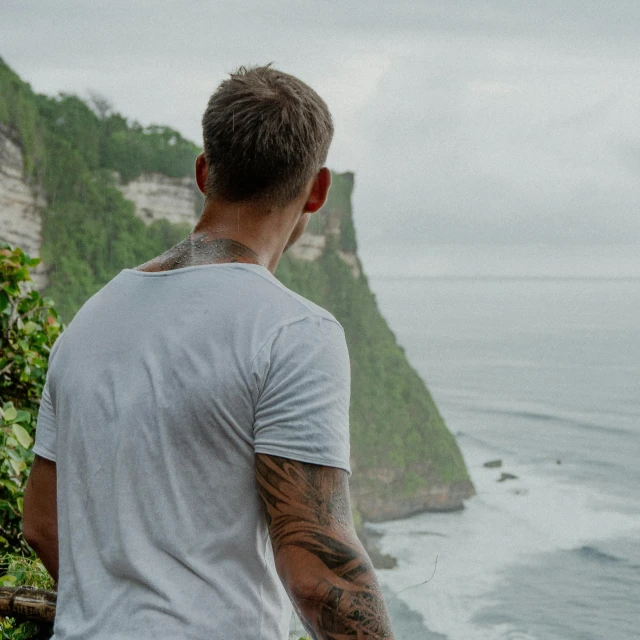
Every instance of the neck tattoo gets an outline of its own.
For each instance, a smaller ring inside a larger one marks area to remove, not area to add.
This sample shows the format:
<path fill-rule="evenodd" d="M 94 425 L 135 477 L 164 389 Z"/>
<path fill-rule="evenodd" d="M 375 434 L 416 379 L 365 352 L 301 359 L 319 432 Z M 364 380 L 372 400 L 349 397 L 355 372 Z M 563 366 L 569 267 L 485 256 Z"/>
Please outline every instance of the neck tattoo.
<path fill-rule="evenodd" d="M 190 266 L 221 263 L 233 263 L 238 262 L 260 264 L 259 257 L 254 251 L 245 245 L 232 239 L 220 238 L 211 239 L 206 233 L 196 233 L 190 235 L 184 240 L 153 260 L 140 266 L 137 270 L 148 271 L 164 271 L 177 269 Z"/>

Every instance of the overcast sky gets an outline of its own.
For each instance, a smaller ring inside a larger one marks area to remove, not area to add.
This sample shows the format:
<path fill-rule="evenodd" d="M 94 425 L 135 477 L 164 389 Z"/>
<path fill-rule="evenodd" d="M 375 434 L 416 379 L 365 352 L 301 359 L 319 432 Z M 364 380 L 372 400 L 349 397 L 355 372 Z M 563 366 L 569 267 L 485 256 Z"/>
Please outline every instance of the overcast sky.
<path fill-rule="evenodd" d="M 3 0 L 0 4 L 0 56 L 40 93 L 74 92 L 86 97 L 91 89 L 105 95 L 120 113 L 143 124 L 168 124 L 200 144 L 200 118 L 209 95 L 228 72 L 240 65 L 271 62 L 311 84 L 325 98 L 334 116 L 336 132 L 328 163 L 334 170 L 356 172 L 355 217 L 362 258 L 369 273 L 475 273 L 640 275 L 640 3 L 635 0 L 529 0 L 438 0 L 208 1 L 170 0 L 49 1 Z"/>

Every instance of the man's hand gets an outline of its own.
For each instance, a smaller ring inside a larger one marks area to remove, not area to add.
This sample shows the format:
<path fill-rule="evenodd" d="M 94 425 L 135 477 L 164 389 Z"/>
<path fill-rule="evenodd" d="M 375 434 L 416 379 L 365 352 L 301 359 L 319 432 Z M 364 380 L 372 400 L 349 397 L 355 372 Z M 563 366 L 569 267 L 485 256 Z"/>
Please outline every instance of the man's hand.
<path fill-rule="evenodd" d="M 25 490 L 23 510 L 23 534 L 27 542 L 41 559 L 45 567 L 57 584 L 58 576 L 58 539 L 57 516 L 57 474 L 56 463 L 36 455 L 34 460 Z"/>
<path fill-rule="evenodd" d="M 352 523 L 347 474 L 344 470 L 304 463 L 268 455 L 256 454 L 256 470 L 259 493 L 265 505 L 277 571 L 307 631 L 314 640 L 393 640 L 387 609 L 379 589 L 371 562 L 356 535 Z"/>

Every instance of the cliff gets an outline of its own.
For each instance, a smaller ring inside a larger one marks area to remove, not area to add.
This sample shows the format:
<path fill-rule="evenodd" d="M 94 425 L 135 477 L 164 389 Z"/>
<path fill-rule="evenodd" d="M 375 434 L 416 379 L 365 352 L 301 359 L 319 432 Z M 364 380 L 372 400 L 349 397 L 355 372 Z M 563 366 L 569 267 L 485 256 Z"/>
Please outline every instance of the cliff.
<path fill-rule="evenodd" d="M 188 176 L 180 178 L 166 176 L 160 173 L 145 173 L 128 182 L 122 182 L 120 176 L 116 176 L 118 187 L 125 199 L 132 201 L 135 206 L 135 214 L 148 225 L 159 220 L 166 220 L 173 224 L 185 224 L 193 226 L 201 211 L 203 199 L 192 177 Z"/>
<path fill-rule="evenodd" d="M 19 142 L 9 128 L 0 123 L 0 239 L 19 247 L 32 256 L 39 256 L 41 252 L 42 238 L 42 211 L 46 205 L 46 200 L 38 189 L 28 184 L 23 175 L 23 157 Z M 41 288 L 47 284 L 43 265 L 38 265 L 33 274 L 35 285 Z"/>
<path fill-rule="evenodd" d="M 54 299 L 63 318 L 68 322 L 83 302 L 123 268 L 142 263 L 180 241 L 193 226 L 202 201 L 190 177 L 198 148 L 167 127 L 142 127 L 116 114 L 96 115 L 80 98 L 64 95 L 54 98 L 37 95 L 0 60 L 0 237 L 25 248 L 31 255 L 42 255 L 45 265 L 38 286 Z M 354 180 L 353 173 L 335 174 L 329 200 L 320 212 L 314 215 L 303 238 L 284 255 L 276 275 L 284 284 L 333 312 L 345 328 L 352 364 L 352 492 L 355 508 L 364 519 L 376 520 L 400 517 L 421 511 L 458 509 L 474 491 L 457 444 L 447 429 L 423 381 L 411 367 L 378 309 L 359 260 L 351 203 Z"/>
<path fill-rule="evenodd" d="M 403 351 L 380 313 L 357 255 L 357 245 L 351 202 L 354 180 L 354 173 L 334 174 L 330 197 L 322 210 L 312 218 L 297 250 L 293 247 L 283 257 L 276 274 L 283 283 L 331 311 L 344 326 L 352 364 L 352 392 L 351 425 L 353 455 L 351 489 L 354 503 L 363 518 L 371 521 L 397 518 L 427 510 L 445 511 L 459 509 L 474 491 L 455 440 L 448 430 L 425 384 L 409 364 Z"/>

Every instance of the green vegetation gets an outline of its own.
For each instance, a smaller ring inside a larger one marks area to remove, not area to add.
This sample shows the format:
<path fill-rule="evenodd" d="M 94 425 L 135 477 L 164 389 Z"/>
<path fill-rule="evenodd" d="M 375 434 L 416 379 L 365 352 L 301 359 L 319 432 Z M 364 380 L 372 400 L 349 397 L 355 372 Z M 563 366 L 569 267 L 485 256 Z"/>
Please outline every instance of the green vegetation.
<path fill-rule="evenodd" d="M 31 280 L 28 270 L 40 262 L 39 258 L 32 259 L 19 249 L 12 250 L 3 243 L 0 247 L 0 494 L 0 552 L 29 552 L 28 548 L 22 537 L 20 525 L 24 487 L 33 455 L 31 449 L 40 399 L 46 377 L 49 351 L 63 328 L 49 298 L 44 298 L 35 290 L 27 290 L 23 284 Z"/>
<path fill-rule="evenodd" d="M 174 225 L 164 220 L 157 221 L 148 227 L 134 215 L 132 203 L 124 199 L 115 185 L 112 176 L 102 171 L 97 171 L 84 182 L 84 195 L 81 201 L 59 199 L 45 210 L 43 221 L 43 240 L 42 256 L 45 264 L 54 266 L 49 278 L 48 295 L 60 302 L 59 307 L 62 317 L 71 319 L 80 306 L 123 268 L 140 264 L 177 243 L 189 233 L 190 227 L 183 225 Z"/>
<path fill-rule="evenodd" d="M 174 177 L 182 177 L 192 173 L 195 157 L 200 151 L 197 145 L 185 139 L 175 130 L 162 126 L 143 127 L 137 122 L 131 123 L 119 114 L 112 112 L 106 101 L 98 96 L 93 96 L 94 111 L 79 97 L 62 93 L 54 98 L 34 93 L 28 84 L 22 81 L 0 57 L 0 122 L 16 132 L 23 151 L 25 175 L 42 184 L 53 201 L 62 194 L 52 195 L 59 187 L 68 198 L 69 193 L 64 189 L 75 188 L 77 198 L 82 196 L 81 169 L 91 172 L 97 169 L 106 169 L 118 172 L 124 181 L 132 180 L 144 172 L 155 172 Z"/>
<path fill-rule="evenodd" d="M 53 586 L 51 579 L 24 540 L 21 530 L 21 518 L 24 490 L 33 456 L 32 448 L 36 421 L 42 390 L 45 382 L 50 350 L 63 328 L 49 298 L 42 298 L 38 292 L 24 286 L 31 280 L 29 269 L 40 263 L 38 258 L 32 259 L 19 249 L 13 250 L 3 243 L 0 247 L 0 498 L 0 586 L 17 586 L 23 584 L 48 588 Z M 0 625 L 1 637 L 17 640 L 34 637 L 38 627 L 32 623 L 15 624 L 13 619 L 5 619 Z"/>
<path fill-rule="evenodd" d="M 0 58 L 0 121 L 14 132 L 23 150 L 25 174 L 36 188 L 42 188 L 47 197 L 48 206 L 43 213 L 43 236 L 42 259 L 52 268 L 46 293 L 58 301 L 59 313 L 69 320 L 82 304 L 125 266 L 140 264 L 180 241 L 191 229 L 159 220 L 148 226 L 135 216 L 132 203 L 124 199 L 117 187 L 116 171 L 125 180 L 133 179 L 143 172 L 160 172 L 170 176 L 183 176 L 191 173 L 199 148 L 168 127 L 144 127 L 136 123 L 130 124 L 122 116 L 102 110 L 99 117 L 78 97 L 65 95 L 54 98 L 35 94 Z"/>

